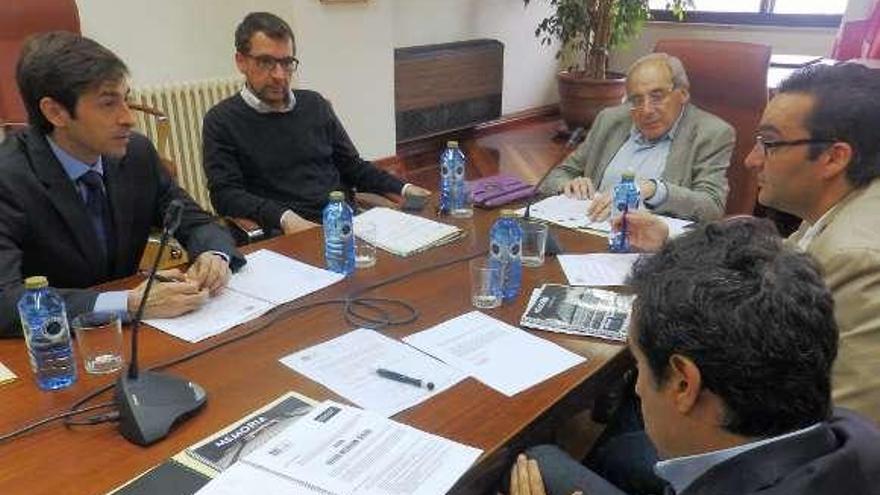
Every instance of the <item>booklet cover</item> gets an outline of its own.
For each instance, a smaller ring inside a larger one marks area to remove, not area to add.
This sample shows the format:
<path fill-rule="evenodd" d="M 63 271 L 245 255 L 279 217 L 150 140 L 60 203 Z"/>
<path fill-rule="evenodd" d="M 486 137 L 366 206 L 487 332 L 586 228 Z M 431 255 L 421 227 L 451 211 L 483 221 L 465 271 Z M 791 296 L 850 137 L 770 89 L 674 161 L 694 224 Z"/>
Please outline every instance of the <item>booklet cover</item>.
<path fill-rule="evenodd" d="M 556 284 L 546 284 L 534 291 L 520 323 L 524 326 L 538 329 L 607 339 L 622 342 L 626 340 L 632 304 L 634 296 L 583 286 L 574 287 Z"/>
<path fill-rule="evenodd" d="M 188 455 L 218 471 L 223 471 L 242 457 L 266 442 L 283 429 L 307 414 L 314 408 L 315 401 L 296 393 L 289 393 L 228 428 L 227 428 L 185 450 Z"/>

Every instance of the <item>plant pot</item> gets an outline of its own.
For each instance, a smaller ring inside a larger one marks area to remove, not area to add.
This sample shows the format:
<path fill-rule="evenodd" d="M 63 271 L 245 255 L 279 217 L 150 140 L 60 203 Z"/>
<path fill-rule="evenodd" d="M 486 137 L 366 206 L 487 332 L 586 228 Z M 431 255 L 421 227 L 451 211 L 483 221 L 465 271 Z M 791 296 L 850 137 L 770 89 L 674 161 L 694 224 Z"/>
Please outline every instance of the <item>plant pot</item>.
<path fill-rule="evenodd" d="M 571 72 L 563 71 L 557 74 L 558 87 L 560 96 L 560 109 L 562 117 L 569 129 L 573 130 L 579 127 L 589 128 L 596 116 L 602 109 L 621 104 L 625 96 L 625 75 L 611 72 L 607 72 L 607 79 L 596 79 L 584 77 L 584 71 Z"/>

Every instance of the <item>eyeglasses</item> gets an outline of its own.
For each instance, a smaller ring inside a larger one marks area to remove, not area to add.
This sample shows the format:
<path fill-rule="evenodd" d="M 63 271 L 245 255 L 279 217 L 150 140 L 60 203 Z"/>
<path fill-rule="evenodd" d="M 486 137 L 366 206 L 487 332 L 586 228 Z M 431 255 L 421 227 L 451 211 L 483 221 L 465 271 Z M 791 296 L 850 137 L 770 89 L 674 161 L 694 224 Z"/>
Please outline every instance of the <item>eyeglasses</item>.
<path fill-rule="evenodd" d="M 246 53 L 245 56 L 255 61 L 258 68 L 262 71 L 268 72 L 274 69 L 276 65 L 280 66 L 284 72 L 291 74 L 297 70 L 300 62 L 296 57 L 288 57 L 278 58 L 268 55 L 262 55 L 254 56 Z"/>
<path fill-rule="evenodd" d="M 651 108 L 663 104 L 675 88 L 673 85 L 672 87 L 663 89 L 657 89 L 650 92 L 646 95 L 636 95 L 628 96 L 626 100 L 630 107 L 631 111 L 637 111 L 643 109 L 646 102 L 650 103 Z"/>
<path fill-rule="evenodd" d="M 832 144 L 838 141 L 833 139 L 811 138 L 792 140 L 769 140 L 763 136 L 755 135 L 756 145 L 765 157 L 769 156 L 770 150 L 781 147 L 787 147 L 811 144 Z"/>

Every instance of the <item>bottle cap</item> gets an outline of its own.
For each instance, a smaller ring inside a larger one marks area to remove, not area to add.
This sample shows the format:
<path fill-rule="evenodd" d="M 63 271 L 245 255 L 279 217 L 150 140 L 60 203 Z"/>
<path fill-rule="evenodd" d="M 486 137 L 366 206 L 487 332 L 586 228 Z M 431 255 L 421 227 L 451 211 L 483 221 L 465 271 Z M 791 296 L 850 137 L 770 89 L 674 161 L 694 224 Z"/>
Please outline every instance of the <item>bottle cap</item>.
<path fill-rule="evenodd" d="M 635 178 L 635 172 L 631 171 L 626 171 L 621 174 L 621 178 L 625 180 L 634 180 Z"/>
<path fill-rule="evenodd" d="M 331 201 L 342 201 L 346 198 L 345 197 L 344 193 L 341 191 L 332 191 L 329 195 L 330 202 Z"/>
<path fill-rule="evenodd" d="M 516 218 L 519 216 L 515 210 L 509 209 L 502 209 L 500 212 L 500 217 L 505 218 Z"/>
<path fill-rule="evenodd" d="M 447 141 L 447 147 L 452 148 L 458 148 L 459 146 L 459 142 L 455 140 L 449 140 L 451 141 Z"/>
<path fill-rule="evenodd" d="M 28 290 L 38 289 L 41 288 L 48 287 L 48 282 L 46 276 L 32 276 L 25 279 L 25 288 Z"/>

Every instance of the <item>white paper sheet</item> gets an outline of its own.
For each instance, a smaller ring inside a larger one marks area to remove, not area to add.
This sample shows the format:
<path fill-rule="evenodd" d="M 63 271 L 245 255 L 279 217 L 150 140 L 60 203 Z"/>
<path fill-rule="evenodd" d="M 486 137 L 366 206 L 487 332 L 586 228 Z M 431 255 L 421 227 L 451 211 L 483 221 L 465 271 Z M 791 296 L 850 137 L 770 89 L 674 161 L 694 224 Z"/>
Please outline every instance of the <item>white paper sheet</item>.
<path fill-rule="evenodd" d="M 563 195 L 549 197 L 532 205 L 530 211 L 530 216 L 571 229 L 585 229 L 595 231 L 608 235 L 611 231 L 610 221 L 592 222 L 588 219 L 586 212 L 591 204 L 591 200 L 580 200 L 569 198 Z M 692 221 L 661 215 L 655 215 L 669 226 L 670 239 L 676 237 L 687 231 L 688 226 L 693 225 Z M 519 214 L 524 214 L 525 208 L 518 210 Z"/>
<path fill-rule="evenodd" d="M 207 303 L 196 311 L 173 318 L 156 318 L 144 320 L 148 324 L 160 330 L 189 342 L 196 342 L 215 335 L 260 316 L 279 304 L 293 300 L 319 290 L 343 279 L 342 275 L 314 267 L 277 253 L 266 250 L 259 250 L 247 255 L 248 263 L 239 273 L 233 275 L 228 286 L 217 296 L 210 298 Z"/>
<path fill-rule="evenodd" d="M 361 225 L 368 222 L 376 226 L 374 238 L 361 237 L 368 242 L 384 250 L 400 256 L 407 256 L 445 242 L 456 237 L 461 232 L 458 227 L 438 222 L 414 215 L 383 207 L 377 207 L 369 210 L 355 217 L 353 223 L 357 234 Z"/>
<path fill-rule="evenodd" d="M 625 285 L 625 280 L 633 265 L 640 255 L 628 253 L 591 253 L 593 254 L 558 255 L 557 257 L 570 285 L 579 286 L 618 286 Z"/>
<path fill-rule="evenodd" d="M 0 384 L 8 382 L 13 381 L 18 377 L 2 363 L 0 363 Z"/>
<path fill-rule="evenodd" d="M 237 462 L 221 473 L 198 491 L 195 495 L 241 495 L 248 494 L 271 495 L 330 495 L 329 492 L 323 491 L 292 479 L 284 477 L 260 467 L 243 462 Z"/>
<path fill-rule="evenodd" d="M 345 277 L 341 274 L 315 267 L 270 250 L 262 249 L 246 255 L 247 263 L 230 281 L 229 287 L 239 292 L 276 304 L 282 304 L 304 296 L 340 281 Z"/>
<path fill-rule="evenodd" d="M 511 396 L 587 360 L 582 357 L 548 341 L 477 311 L 472 311 L 429 329 L 409 336 L 404 341 L 464 372 L 503 394 Z"/>
<path fill-rule="evenodd" d="M 246 456 L 242 462 L 261 467 L 277 474 L 335 494 L 397 495 L 404 493 L 415 495 L 433 495 L 446 493 L 479 456 L 480 450 L 386 419 L 374 413 L 328 401 L 320 406 L 308 417 L 293 424 L 257 450 Z"/>
<path fill-rule="evenodd" d="M 228 288 L 215 297 L 209 298 L 205 305 L 195 311 L 173 318 L 156 318 L 144 320 L 144 322 L 166 333 L 192 343 L 197 342 L 225 331 L 237 325 L 255 318 L 272 309 L 273 304 L 235 291 Z"/>
<path fill-rule="evenodd" d="M 294 370 L 327 387 L 362 407 L 389 417 L 422 402 L 454 385 L 466 377 L 463 373 L 407 345 L 383 335 L 376 331 L 362 328 L 282 358 L 281 362 Z M 380 377 L 376 371 L 380 367 L 434 384 L 433 390 Z"/>
<path fill-rule="evenodd" d="M 532 205 L 530 209 L 530 216 L 573 229 L 588 229 L 606 233 L 611 231 L 611 224 L 607 221 L 593 222 L 586 216 L 591 200 L 580 200 L 567 197 L 563 195 L 556 195 L 544 199 Z M 525 208 L 519 210 L 519 214 L 524 214 Z"/>

